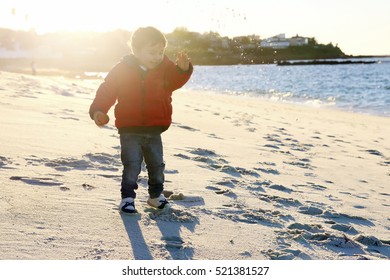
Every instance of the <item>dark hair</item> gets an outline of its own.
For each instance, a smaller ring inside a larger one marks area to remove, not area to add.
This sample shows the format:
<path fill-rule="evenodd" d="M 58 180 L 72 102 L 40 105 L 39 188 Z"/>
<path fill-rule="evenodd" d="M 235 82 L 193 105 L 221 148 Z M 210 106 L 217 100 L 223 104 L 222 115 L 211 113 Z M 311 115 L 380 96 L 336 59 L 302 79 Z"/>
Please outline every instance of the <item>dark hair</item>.
<path fill-rule="evenodd" d="M 130 42 L 131 49 L 134 51 L 135 50 L 139 50 L 149 44 L 154 45 L 159 43 L 163 43 L 166 48 L 167 42 L 167 41 L 164 35 L 157 29 L 149 26 L 150 27 L 143 27 L 139 28 L 133 32 Z"/>

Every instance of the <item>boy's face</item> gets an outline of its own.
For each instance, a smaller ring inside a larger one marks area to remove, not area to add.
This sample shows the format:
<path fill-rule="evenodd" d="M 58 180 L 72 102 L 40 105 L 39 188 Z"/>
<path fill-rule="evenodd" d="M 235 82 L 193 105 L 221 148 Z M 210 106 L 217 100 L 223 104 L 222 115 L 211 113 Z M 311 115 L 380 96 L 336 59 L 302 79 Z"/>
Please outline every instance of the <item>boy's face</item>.
<path fill-rule="evenodd" d="M 153 45 L 149 44 L 139 50 L 134 50 L 134 54 L 137 58 L 142 66 L 146 67 L 148 69 L 153 69 L 157 67 L 162 61 L 164 57 L 165 47 L 166 46 L 162 43 L 158 43 Z"/>

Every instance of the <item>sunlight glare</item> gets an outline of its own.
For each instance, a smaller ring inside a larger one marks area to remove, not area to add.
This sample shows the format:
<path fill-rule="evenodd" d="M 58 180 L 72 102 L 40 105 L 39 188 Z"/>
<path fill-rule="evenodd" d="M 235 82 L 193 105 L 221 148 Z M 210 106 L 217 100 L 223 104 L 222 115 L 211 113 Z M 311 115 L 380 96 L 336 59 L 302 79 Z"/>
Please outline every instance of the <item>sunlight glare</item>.
<path fill-rule="evenodd" d="M 221 0 L 145 0 L 141 1 L 119 0 L 102 1 L 90 0 L 60 0 L 56 1 L 36 0 L 0 0 L 0 28 L 6 28 L 25 31 L 34 30 L 39 34 L 61 31 L 85 31 L 106 32 L 120 29 L 130 31 L 142 26 L 154 26 L 167 34 L 178 27 L 184 27 L 191 31 L 202 33 L 212 31 L 231 38 L 235 36 L 260 35 L 263 39 L 283 33 L 288 37 L 298 35 L 309 37 L 314 37 L 320 42 L 326 44 L 331 42 L 338 44 L 347 54 L 383 54 L 388 53 L 390 42 L 389 36 L 390 24 L 390 18 L 387 14 L 390 5 L 388 0 L 373 0 L 369 2 L 362 0 L 347 0 L 343 1 L 331 0 L 323 2 L 306 0 L 289 1 L 285 0 L 272 1 L 260 0 Z"/>
<path fill-rule="evenodd" d="M 74 0 L 45 2 L 47 1 L 26 1 L 18 0 L 8 4 L 2 13 L 2 25 L 15 29 L 30 30 L 35 30 L 38 34 L 60 31 L 96 31 L 100 32 L 109 31 L 122 28 L 122 29 L 131 30 L 139 26 L 148 25 L 152 23 L 159 23 L 161 26 L 160 1 L 158 1 L 151 7 L 139 2 L 135 5 L 129 5 L 129 2 L 123 1 L 111 1 L 109 8 L 106 2 L 88 1 L 76 1 Z M 163 25 L 161 29 L 167 29 Z"/>

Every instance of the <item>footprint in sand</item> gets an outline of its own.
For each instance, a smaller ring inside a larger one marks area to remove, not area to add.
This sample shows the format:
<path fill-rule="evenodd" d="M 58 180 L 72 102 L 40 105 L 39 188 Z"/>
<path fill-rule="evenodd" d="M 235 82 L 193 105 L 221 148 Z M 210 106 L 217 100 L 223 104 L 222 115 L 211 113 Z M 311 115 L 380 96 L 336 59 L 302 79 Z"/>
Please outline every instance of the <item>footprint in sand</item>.
<path fill-rule="evenodd" d="M 206 187 L 206 189 L 214 191 L 216 194 L 221 195 L 221 194 L 226 195 L 230 197 L 236 197 L 236 196 L 232 190 L 228 189 L 222 189 L 218 187 L 211 186 L 207 186 L 209 187 Z"/>
<path fill-rule="evenodd" d="M 206 134 L 208 135 L 208 137 L 215 139 L 224 139 L 220 137 L 213 133 L 210 134 Z"/>
<path fill-rule="evenodd" d="M 386 158 L 386 160 L 382 162 L 379 163 L 380 166 L 390 166 L 390 159 Z"/>
<path fill-rule="evenodd" d="M 166 209 L 162 211 L 157 211 L 154 209 L 149 208 L 145 209 L 145 212 L 149 213 L 149 218 L 153 220 L 160 221 L 174 222 L 185 223 L 189 223 L 198 222 L 198 217 L 193 214 L 195 212 L 184 210 L 186 209 L 179 208 L 177 206 Z"/>
<path fill-rule="evenodd" d="M 120 169 L 118 169 L 121 165 L 120 159 L 120 155 L 118 154 L 114 155 L 105 153 L 89 153 L 82 156 L 87 159 L 88 159 L 89 162 L 93 164 L 94 168 L 101 170 L 117 171 Z"/>
<path fill-rule="evenodd" d="M 237 177 L 241 177 L 241 175 L 239 171 L 234 167 L 230 165 L 217 163 L 218 164 L 211 164 L 210 167 L 215 171 L 226 173 L 232 176 Z"/>
<path fill-rule="evenodd" d="M 348 224 L 339 224 L 335 223 L 337 224 L 332 225 L 331 228 L 341 232 L 350 234 L 351 235 L 355 235 L 359 233 L 354 227 Z"/>
<path fill-rule="evenodd" d="M 294 191 L 290 188 L 286 187 L 282 185 L 274 184 L 270 185 L 269 184 L 268 188 L 284 192 L 289 193 L 293 192 Z"/>
<path fill-rule="evenodd" d="M 323 210 L 317 207 L 313 206 L 303 206 L 298 208 L 298 212 L 309 215 L 315 216 L 323 214 Z"/>
<path fill-rule="evenodd" d="M 317 135 L 310 137 L 313 139 L 317 139 L 318 140 L 323 139 L 319 136 L 315 136 Z"/>
<path fill-rule="evenodd" d="M 0 156 L 0 169 L 16 169 L 13 167 L 8 166 L 12 164 L 13 164 L 12 160 L 6 157 L 2 156 Z"/>
<path fill-rule="evenodd" d="M 223 178 L 223 180 L 221 181 L 216 181 L 215 184 L 222 186 L 224 186 L 232 188 L 236 187 L 240 182 L 237 180 L 236 179 L 227 177 L 228 178 Z"/>
<path fill-rule="evenodd" d="M 191 159 L 195 161 L 205 163 L 207 164 L 206 168 L 216 171 L 226 173 L 232 176 L 237 177 L 246 176 L 246 175 L 250 176 L 259 177 L 260 175 L 255 171 L 240 167 L 236 167 L 229 165 L 229 162 L 224 159 L 214 151 L 200 148 L 196 148 L 188 151 L 190 153 L 197 156 L 193 157 L 192 158 L 182 154 L 174 155 L 184 159 Z M 205 167 L 204 165 L 200 167 Z"/>
<path fill-rule="evenodd" d="M 305 169 L 313 170 L 315 168 L 310 164 L 310 160 L 305 158 L 304 159 L 300 159 L 297 161 L 293 161 L 287 162 L 289 161 L 283 161 L 283 163 L 288 164 L 290 165 L 299 167 Z"/>
<path fill-rule="evenodd" d="M 278 146 L 284 146 L 284 145 L 281 140 L 279 135 L 275 134 L 268 134 L 264 137 L 263 137 L 266 141 L 271 142 L 277 143 Z"/>
<path fill-rule="evenodd" d="M 21 181 L 25 183 L 30 185 L 45 186 L 60 186 L 64 184 L 52 178 L 40 177 L 31 177 L 17 176 L 13 176 L 9 178 L 11 179 L 9 180 Z"/>
<path fill-rule="evenodd" d="M 265 144 L 264 147 L 274 149 L 278 149 L 276 150 L 280 149 L 280 147 L 276 145 L 269 144 Z"/>
<path fill-rule="evenodd" d="M 188 159 L 186 160 L 192 159 L 188 156 L 180 153 L 178 154 L 174 154 L 174 156 L 184 159 Z"/>
<path fill-rule="evenodd" d="M 193 132 L 201 131 L 198 129 L 196 129 L 186 125 L 178 124 L 176 124 L 174 125 L 182 129 L 183 129 Z"/>
<path fill-rule="evenodd" d="M 193 248 L 190 243 L 183 240 L 183 238 L 177 235 L 170 236 L 163 236 L 160 242 L 156 242 L 156 243 L 152 245 L 154 251 L 159 252 L 158 259 L 164 259 L 185 260 L 192 259 L 193 253 Z"/>
<path fill-rule="evenodd" d="M 61 119 L 68 120 L 80 121 L 80 119 L 75 117 L 61 117 Z"/>
<path fill-rule="evenodd" d="M 302 204 L 301 202 L 293 198 L 287 198 L 274 195 L 263 194 L 253 193 L 256 196 L 261 200 L 266 202 L 274 204 L 278 206 L 280 205 L 283 206 L 288 207 L 297 206 L 301 206 Z"/>
<path fill-rule="evenodd" d="M 356 237 L 355 236 L 354 240 L 364 245 L 371 246 L 379 247 L 384 246 L 384 244 L 381 240 L 374 236 L 370 236 L 360 235 Z"/>
<path fill-rule="evenodd" d="M 226 219 L 235 222 L 239 222 L 247 224 L 261 224 L 272 227 L 276 227 L 281 228 L 284 221 L 293 220 L 292 216 L 284 214 L 277 210 L 252 209 L 247 207 L 245 204 L 235 201 L 229 204 L 225 204 L 217 210 L 203 210 L 210 214 L 222 219 Z"/>
<path fill-rule="evenodd" d="M 293 143 L 288 145 L 286 145 L 292 149 L 290 150 L 302 152 L 306 152 L 310 151 L 311 148 L 315 146 L 311 144 L 302 144 L 300 143 L 296 140 L 291 139 L 290 141 L 294 142 Z"/>
<path fill-rule="evenodd" d="M 297 223 L 293 223 L 287 226 L 287 228 L 291 230 L 304 230 L 308 232 L 314 233 L 318 233 L 323 232 L 323 228 L 322 225 L 318 224 L 307 224 Z"/>
<path fill-rule="evenodd" d="M 366 150 L 363 151 L 367 152 L 372 155 L 383 157 L 383 154 L 380 152 L 376 150 L 370 149 Z"/>
<path fill-rule="evenodd" d="M 265 180 L 267 181 L 257 181 L 253 182 L 248 186 L 245 188 L 248 189 L 250 191 L 252 191 L 254 193 L 261 192 L 265 193 L 266 192 L 264 188 L 272 184 L 270 183 L 272 182 Z"/>
<path fill-rule="evenodd" d="M 210 157 L 214 157 L 219 156 L 215 153 L 216 152 L 211 150 L 199 148 L 194 148 L 196 149 L 192 149 L 188 151 L 192 154 L 193 154 L 197 155 Z"/>
<path fill-rule="evenodd" d="M 339 236 L 331 232 L 326 231 L 322 225 L 316 224 L 309 224 L 293 223 L 287 227 L 290 231 L 283 231 L 285 230 L 279 232 L 279 237 L 290 237 L 297 242 L 302 244 L 311 243 L 318 245 L 335 247 L 342 248 L 359 248 L 360 246 L 353 240 L 345 235 Z M 345 228 L 340 225 L 338 226 L 334 226 L 336 230 L 340 231 L 351 230 L 350 228 Z"/>
<path fill-rule="evenodd" d="M 270 259 L 273 260 L 292 260 L 296 258 L 296 256 L 292 253 L 284 251 L 281 251 L 269 249 L 270 250 L 265 250 L 261 251 L 262 253 Z"/>
<path fill-rule="evenodd" d="M 363 217 L 354 215 L 351 215 L 343 213 L 339 213 L 331 209 L 326 209 L 321 216 L 322 217 L 331 219 L 342 220 L 349 223 L 355 223 L 360 225 L 373 226 L 375 225 L 372 221 Z"/>
<path fill-rule="evenodd" d="M 270 174 L 273 175 L 280 175 L 280 172 L 278 170 L 270 168 L 253 168 L 256 170 L 261 172 L 262 173 Z"/>
<path fill-rule="evenodd" d="M 235 167 L 235 170 L 242 175 L 247 176 L 245 175 L 256 177 L 260 177 L 260 175 L 256 172 L 255 171 L 240 167 Z"/>
<path fill-rule="evenodd" d="M 162 239 L 161 240 L 165 242 L 165 246 L 168 248 L 172 248 L 181 249 L 186 244 L 180 236 L 168 236 L 166 237 L 162 237 Z"/>
<path fill-rule="evenodd" d="M 280 175 L 280 173 L 277 169 L 271 168 L 276 166 L 276 163 L 270 162 L 259 162 L 257 163 L 263 167 L 258 167 L 253 169 L 262 173 L 264 173 L 274 175 Z"/>
<path fill-rule="evenodd" d="M 90 168 L 93 166 L 86 160 L 82 160 L 70 157 L 66 158 L 60 158 L 51 160 L 47 159 L 41 159 L 40 161 L 46 166 L 51 167 L 58 171 L 68 171 L 76 169 L 77 170 L 85 170 Z"/>
<path fill-rule="evenodd" d="M 85 183 L 83 183 L 82 186 L 84 190 L 89 191 L 90 191 L 96 188 L 96 187 L 93 186 Z"/>
<path fill-rule="evenodd" d="M 325 186 L 310 182 L 307 182 L 307 184 L 298 184 L 292 185 L 297 188 L 304 187 L 302 188 L 307 188 L 315 190 L 323 191 L 327 189 L 327 187 L 325 187 Z"/>
<path fill-rule="evenodd" d="M 26 158 L 27 164 L 35 166 L 44 165 L 53 168 L 58 171 L 62 171 L 81 170 L 93 169 L 109 171 L 118 171 L 121 164 L 119 158 L 119 154 L 114 156 L 109 154 L 103 153 L 90 153 L 83 155 L 82 159 L 72 157 L 64 157 L 55 159 L 41 158 L 35 156 L 31 156 L 28 158 Z"/>

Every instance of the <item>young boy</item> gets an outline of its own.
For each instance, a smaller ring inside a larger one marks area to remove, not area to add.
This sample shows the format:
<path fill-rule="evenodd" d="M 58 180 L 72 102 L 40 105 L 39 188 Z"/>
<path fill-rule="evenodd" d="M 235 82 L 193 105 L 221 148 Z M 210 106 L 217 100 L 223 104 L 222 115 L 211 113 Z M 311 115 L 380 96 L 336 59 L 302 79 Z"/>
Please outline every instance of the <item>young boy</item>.
<path fill-rule="evenodd" d="M 89 114 L 98 126 L 102 126 L 108 123 L 109 119 L 107 115 L 108 110 L 116 103 L 115 110 L 115 124 L 120 134 L 121 152 L 121 157 L 123 168 L 121 187 L 121 195 L 122 199 L 119 206 L 121 212 L 128 214 L 136 213 L 135 202 L 138 176 L 141 170 L 142 160 L 146 163 L 148 174 L 148 188 L 149 198 L 147 202 L 150 206 L 160 209 L 170 206 L 168 202 L 162 193 L 164 185 L 164 169 L 163 150 L 161 138 L 161 133 L 168 129 L 171 123 L 172 110 L 171 97 L 173 91 L 183 86 L 189 79 L 193 70 L 192 64 L 186 54 L 181 51 L 177 56 L 175 64 L 164 55 L 167 43 L 166 39 L 160 31 L 152 27 L 138 28 L 132 35 L 131 42 L 132 54 L 123 58 L 119 63 L 114 66 L 98 89 L 94 100 L 90 107 Z"/>

